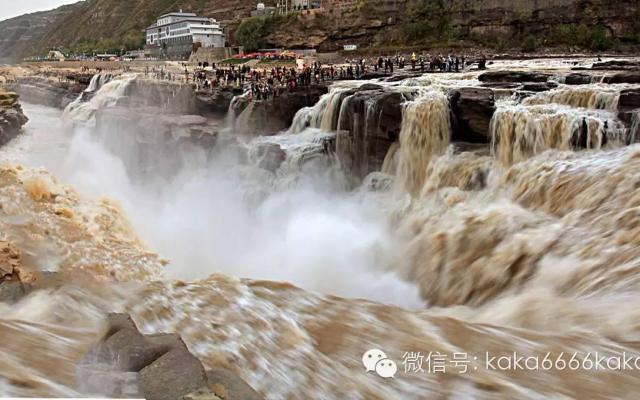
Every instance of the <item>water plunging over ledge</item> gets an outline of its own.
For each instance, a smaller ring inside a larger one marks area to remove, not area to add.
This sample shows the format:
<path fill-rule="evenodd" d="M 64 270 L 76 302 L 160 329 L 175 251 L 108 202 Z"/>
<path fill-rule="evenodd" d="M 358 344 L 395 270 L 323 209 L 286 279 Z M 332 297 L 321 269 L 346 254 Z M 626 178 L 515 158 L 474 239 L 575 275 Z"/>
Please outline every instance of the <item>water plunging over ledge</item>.
<path fill-rule="evenodd" d="M 119 106 L 130 78 L 121 76 L 103 84 L 88 101 L 81 101 L 62 112 L 25 104 L 30 120 L 23 135 L 0 150 L 3 160 L 27 165 L 0 170 L 1 227 L 5 236 L 37 256 L 40 267 L 98 279 L 37 297 L 14 311 L 33 324 L 49 320 L 30 310 L 55 308 L 64 316 L 67 352 L 80 351 L 99 331 L 99 314 L 109 309 L 130 312 L 144 333 L 179 331 L 192 352 L 207 366 L 229 365 L 266 398 L 347 398 L 420 399 L 426 392 L 445 397 L 498 398 L 602 397 L 637 392 L 638 371 L 567 371 L 567 379 L 557 380 L 557 371 L 538 370 L 535 380 L 527 373 L 487 369 L 483 363 L 485 354 L 559 355 L 576 353 L 633 354 L 640 333 L 636 325 L 640 247 L 637 219 L 640 148 L 636 146 L 638 111 L 627 122 L 620 117 L 626 93 L 638 85 L 563 84 L 544 92 L 491 86 L 471 73 L 407 78 L 403 81 L 339 82 L 315 106 L 300 110 L 289 130 L 270 136 L 239 135 L 230 128 L 217 131 L 214 144 L 205 146 L 193 137 L 193 129 L 171 128 L 172 135 L 151 135 L 126 119 L 109 120 L 142 108 Z M 412 351 L 481 356 L 469 364 L 479 370 L 447 375 L 412 374 L 402 371 L 403 355 Z M 360 357 L 369 348 L 381 348 L 401 366 L 395 379 L 385 380 L 363 372 Z M 37 374 L 48 393 L 72 393 L 65 380 L 33 368 L 33 360 L 18 357 L 11 370 Z M 169 125 L 176 116 L 164 108 L 151 126 Z M 78 318 L 64 314 L 64 304 L 77 310 Z M 46 338 L 47 331 L 32 330 L 34 338 Z M 202 121 L 184 121 L 185 125 L 199 127 Z"/>

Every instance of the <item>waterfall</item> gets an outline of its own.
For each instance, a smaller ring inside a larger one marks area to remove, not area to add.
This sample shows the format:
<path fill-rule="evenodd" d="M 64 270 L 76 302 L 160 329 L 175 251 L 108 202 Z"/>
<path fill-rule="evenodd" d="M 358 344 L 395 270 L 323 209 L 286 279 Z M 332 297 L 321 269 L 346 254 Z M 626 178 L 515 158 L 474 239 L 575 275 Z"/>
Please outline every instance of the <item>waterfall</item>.
<path fill-rule="evenodd" d="M 630 144 L 637 143 L 638 139 L 639 139 L 638 135 L 640 134 L 640 112 L 639 110 L 635 110 L 632 114 L 630 131 L 629 134 L 629 142 Z"/>
<path fill-rule="evenodd" d="M 626 142 L 624 125 L 617 118 L 614 113 L 606 111 L 578 109 L 554 105 L 534 105 L 530 106 L 518 105 L 501 105 L 493 116 L 490 127 L 493 154 L 504 164 L 511 164 L 525 160 L 548 149 L 571 150 L 583 148 L 590 149 L 599 149 L 608 144 L 615 145 L 621 145 Z"/>
<path fill-rule="evenodd" d="M 302 132 L 306 128 L 317 128 L 327 132 L 333 131 L 337 129 L 340 106 L 345 98 L 346 92 L 351 88 L 339 87 L 332 87 L 329 93 L 323 95 L 319 101 L 314 106 L 304 108 L 298 111 L 288 132 L 293 134 Z"/>
<path fill-rule="evenodd" d="M 125 97 L 126 90 L 128 85 L 135 80 L 136 74 L 129 74 L 110 81 L 102 86 L 89 101 L 84 102 L 79 99 L 68 105 L 63 114 L 64 119 L 71 122 L 85 124 L 91 126 L 95 126 L 95 114 L 98 110 L 116 105 L 119 100 Z M 96 81 L 101 82 L 100 77 Z"/>
<path fill-rule="evenodd" d="M 561 88 L 541 93 L 523 100 L 524 105 L 559 104 L 579 108 L 598 109 L 612 111 L 617 110 L 620 94 L 620 89 L 596 86 L 575 88 Z"/>
<path fill-rule="evenodd" d="M 82 92 L 78 96 L 73 102 L 69 104 L 67 108 L 76 108 L 89 97 L 98 91 L 107 83 L 113 79 L 113 75 L 109 74 L 103 74 L 102 73 L 93 75 L 91 79 L 88 87 Z"/>
<path fill-rule="evenodd" d="M 107 83 L 113 79 L 113 75 L 100 73 L 101 74 L 95 74 L 92 78 L 88 87 L 84 92 L 87 93 L 92 93 L 96 92 L 100 89 Z"/>
<path fill-rule="evenodd" d="M 428 92 L 417 99 L 406 103 L 404 109 L 400 137 L 400 147 L 398 151 L 398 172 L 396 183 L 400 190 L 405 190 L 414 195 L 418 194 L 423 186 L 427 177 L 427 168 L 433 156 L 444 152 L 450 142 L 451 130 L 448 98 L 441 92 Z"/>
<path fill-rule="evenodd" d="M 237 95 L 233 97 L 229 105 L 227 113 L 226 122 L 226 126 L 232 129 L 236 128 L 235 127 L 236 121 L 238 116 L 244 109 L 243 107 L 248 103 L 249 99 L 250 91 L 247 91 L 241 95 Z"/>

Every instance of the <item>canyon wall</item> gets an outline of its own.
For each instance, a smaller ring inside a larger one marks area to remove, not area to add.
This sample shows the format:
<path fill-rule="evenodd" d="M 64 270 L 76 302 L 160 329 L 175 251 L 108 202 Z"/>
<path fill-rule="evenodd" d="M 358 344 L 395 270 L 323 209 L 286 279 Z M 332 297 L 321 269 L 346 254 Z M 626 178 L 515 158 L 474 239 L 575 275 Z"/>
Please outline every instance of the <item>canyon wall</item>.
<path fill-rule="evenodd" d="M 357 44 L 361 47 L 389 47 L 401 45 L 475 47 L 479 46 L 502 49 L 527 47 L 530 52 L 538 47 L 561 46 L 569 49 L 582 48 L 597 51 L 640 43 L 640 8 L 635 0 L 512 0 L 360 0 L 352 8 L 332 8 L 327 0 L 325 12 L 302 13 L 285 24 L 277 21 L 261 41 L 265 46 L 293 48 L 315 48 L 328 51 L 340 50 L 344 44 Z M 0 22 L 0 61 L 15 60 L 52 47 L 76 45 L 110 38 L 119 43 L 142 42 L 142 30 L 163 13 L 182 9 L 215 18 L 228 27 L 230 43 L 235 44 L 234 33 L 243 18 L 248 17 L 256 2 L 248 0 L 233 1 L 229 0 L 215 1 L 181 0 L 168 4 L 159 0 L 88 0 L 47 12 L 30 14 Z M 274 5 L 276 1 L 265 1 L 265 5 Z"/>
<path fill-rule="evenodd" d="M 7 92 L 0 88 L 0 146 L 3 145 L 15 137 L 20 133 L 22 126 L 29 120 L 23 113 L 22 108 L 18 100 L 18 95 L 11 92 Z"/>
<path fill-rule="evenodd" d="M 287 45 L 293 47 L 311 47 L 329 51 L 338 49 L 345 44 L 357 44 L 362 47 L 416 44 L 438 46 L 476 46 L 514 48 L 521 48 L 525 41 L 533 40 L 532 46 L 546 46 L 557 45 L 582 47 L 594 50 L 616 44 L 637 44 L 640 36 L 639 9 L 637 1 L 573 0 L 517 0 L 513 1 L 493 0 L 372 0 L 359 2 L 355 8 L 306 16 L 285 29 L 276 29 L 267 40 L 273 45 Z"/>

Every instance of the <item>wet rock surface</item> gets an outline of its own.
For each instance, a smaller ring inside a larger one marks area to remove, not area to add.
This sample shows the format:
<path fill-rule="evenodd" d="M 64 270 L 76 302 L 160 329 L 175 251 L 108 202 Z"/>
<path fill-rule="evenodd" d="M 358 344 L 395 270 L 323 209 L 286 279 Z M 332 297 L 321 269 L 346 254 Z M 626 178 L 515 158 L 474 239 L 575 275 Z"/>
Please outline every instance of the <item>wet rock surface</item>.
<path fill-rule="evenodd" d="M 286 158 L 286 152 L 278 144 L 274 143 L 265 143 L 258 146 L 256 155 L 259 167 L 267 170 L 271 172 L 277 171 Z"/>
<path fill-rule="evenodd" d="M 603 79 L 603 83 L 614 84 L 626 83 L 631 84 L 636 84 L 640 83 L 640 71 L 636 72 L 623 72 L 614 74 L 609 76 L 605 76 Z"/>
<path fill-rule="evenodd" d="M 226 115 L 234 97 L 244 94 L 242 88 L 216 88 L 210 91 L 204 90 L 195 92 L 196 98 L 196 105 L 201 114 L 207 114 L 212 113 L 218 115 Z"/>
<path fill-rule="evenodd" d="M 347 93 L 347 97 L 343 100 L 340 120 L 337 125 L 340 129 L 337 138 L 337 154 L 343 166 L 353 173 L 357 177 L 362 178 L 368 174 L 381 168 L 387 153 L 392 144 L 398 140 L 402 124 L 403 103 L 415 97 L 416 93 L 412 92 L 406 92 L 402 93 L 390 90 L 374 84 L 365 84 L 354 92 Z"/>
<path fill-rule="evenodd" d="M 241 134 L 269 135 L 274 134 L 289 128 L 297 112 L 304 107 L 310 107 L 317 103 L 322 95 L 328 93 L 328 88 L 323 85 L 319 85 L 306 88 L 300 88 L 295 91 L 286 91 L 277 97 L 266 100 L 257 100 L 249 101 L 246 99 L 238 104 L 244 106 L 241 112 L 235 111 L 236 117 L 234 125 L 235 132 Z"/>
<path fill-rule="evenodd" d="M 108 330 L 103 341 L 86 356 L 79 368 L 79 374 L 83 387 L 83 392 L 112 397 L 137 396 L 152 400 L 209 399 L 214 400 L 257 400 L 263 398 L 232 371 L 221 369 L 214 369 L 207 371 L 200 361 L 190 353 L 186 345 L 178 335 L 168 334 L 142 335 L 129 315 L 111 313 L 108 317 Z"/>
<path fill-rule="evenodd" d="M 118 135 L 123 146 L 138 150 L 124 161 L 133 165 L 143 165 L 144 169 L 152 173 L 163 167 L 165 172 L 177 171 L 185 160 L 176 155 L 184 150 L 200 148 L 207 152 L 213 149 L 217 141 L 220 126 L 219 122 L 197 115 L 185 115 L 173 113 L 169 110 L 158 107 L 146 107 L 132 108 L 126 105 L 122 105 L 100 110 L 96 115 L 96 133 L 98 137 L 110 135 Z M 158 165 L 158 160 L 163 160 L 162 165 Z"/>
<path fill-rule="evenodd" d="M 187 84 L 168 81 L 151 80 L 138 78 L 132 81 L 126 88 L 124 101 L 121 104 L 134 108 L 155 107 L 159 107 L 164 109 L 170 114 L 198 114 L 198 108 L 195 93 L 192 86 Z"/>
<path fill-rule="evenodd" d="M 24 101 L 35 104 L 43 105 L 61 109 L 63 109 L 77 98 L 86 88 L 89 83 L 84 80 L 68 80 L 64 81 L 42 76 L 28 76 L 20 78 L 16 82 L 9 85 L 10 88 L 18 93 Z"/>
<path fill-rule="evenodd" d="M 547 82 L 551 76 L 550 74 L 537 72 L 508 71 L 507 71 L 492 71 L 481 74 L 478 78 L 481 82 L 514 83 L 537 82 Z"/>
<path fill-rule="evenodd" d="M 554 82 L 539 82 L 535 83 L 526 83 L 522 86 L 522 90 L 526 91 L 537 92 L 541 92 L 548 91 L 554 89 L 558 87 L 558 84 Z"/>
<path fill-rule="evenodd" d="M 28 119 L 24 114 L 21 106 L 19 102 L 19 98 L 17 94 L 12 92 L 7 92 L 0 89 L 0 145 L 4 145 L 19 134 L 23 125 L 27 123 Z"/>
<path fill-rule="evenodd" d="M 593 64 L 592 69 L 595 70 L 640 70 L 640 62 L 633 60 L 610 60 L 612 61 L 598 62 Z"/>
<path fill-rule="evenodd" d="M 5 241 L 0 241 L 0 302 L 12 304 L 15 303 L 30 293 L 32 289 L 31 285 L 21 280 L 21 256 L 17 249 L 9 243 Z"/>
<path fill-rule="evenodd" d="M 578 73 L 571 73 L 565 76 L 565 81 L 564 83 L 568 85 L 575 85 L 590 84 L 593 80 L 593 76 L 588 74 Z"/>
<path fill-rule="evenodd" d="M 627 124 L 631 124 L 632 116 L 634 111 L 639 113 L 640 109 L 640 89 L 634 88 L 636 89 L 626 89 L 620 92 L 620 98 L 618 104 L 618 117 Z"/>
<path fill-rule="evenodd" d="M 453 90 L 450 95 L 450 103 L 452 118 L 453 140 L 474 143 L 488 143 L 490 139 L 489 131 L 491 119 L 496 109 L 495 103 L 495 99 L 493 90 L 486 88 L 476 88 L 470 87 Z"/>

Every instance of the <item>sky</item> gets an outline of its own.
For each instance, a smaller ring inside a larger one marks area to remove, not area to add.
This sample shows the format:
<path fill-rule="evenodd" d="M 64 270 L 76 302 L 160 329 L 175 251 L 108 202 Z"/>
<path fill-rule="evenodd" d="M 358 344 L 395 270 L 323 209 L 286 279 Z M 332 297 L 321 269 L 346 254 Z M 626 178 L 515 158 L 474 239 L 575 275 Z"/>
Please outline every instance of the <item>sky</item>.
<path fill-rule="evenodd" d="M 0 0 L 0 21 L 24 14 L 39 11 L 49 10 L 65 4 L 72 4 L 80 0 Z"/>

